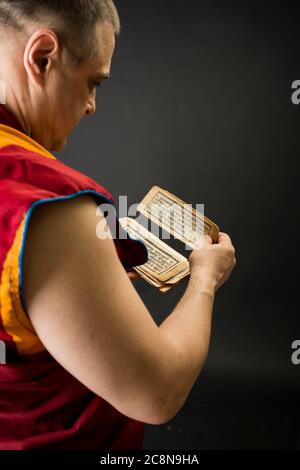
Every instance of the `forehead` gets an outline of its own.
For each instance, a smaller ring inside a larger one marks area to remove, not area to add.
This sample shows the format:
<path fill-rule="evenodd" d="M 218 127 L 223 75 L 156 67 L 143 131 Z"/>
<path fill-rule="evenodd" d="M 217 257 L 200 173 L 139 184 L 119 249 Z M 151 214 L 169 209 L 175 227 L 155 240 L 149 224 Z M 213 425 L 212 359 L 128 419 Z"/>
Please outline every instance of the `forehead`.
<path fill-rule="evenodd" d="M 95 50 L 97 51 L 95 55 L 90 62 L 92 67 L 96 69 L 99 73 L 104 74 L 109 74 L 112 58 L 115 46 L 115 34 L 114 30 L 113 25 L 107 22 L 103 22 L 98 24 L 96 28 L 95 41 Z"/>

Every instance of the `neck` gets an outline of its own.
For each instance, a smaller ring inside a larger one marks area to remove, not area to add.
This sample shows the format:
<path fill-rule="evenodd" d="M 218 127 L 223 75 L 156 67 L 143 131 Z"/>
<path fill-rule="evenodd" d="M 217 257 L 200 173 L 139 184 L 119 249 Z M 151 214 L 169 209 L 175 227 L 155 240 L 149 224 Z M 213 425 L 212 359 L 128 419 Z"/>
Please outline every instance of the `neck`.
<path fill-rule="evenodd" d="M 13 80 L 11 74 L 9 74 L 9 70 L 1 70 L 0 83 L 2 82 L 3 86 L 3 95 L 2 100 L 4 108 L 17 120 L 23 132 L 29 136 L 31 136 L 31 129 L 28 117 L 32 117 L 28 113 L 28 104 L 30 104 L 30 97 L 27 92 L 26 88 L 20 82 L 16 76 Z"/>
<path fill-rule="evenodd" d="M 11 113 L 18 122 L 24 133 L 28 135 L 29 136 L 31 135 L 30 128 L 26 119 L 25 114 L 22 109 L 22 107 L 14 97 L 12 98 L 14 99 L 7 100 L 4 104 L 3 106 L 7 109 L 7 111 Z"/>
<path fill-rule="evenodd" d="M 20 132 L 24 133 L 24 129 L 22 127 L 20 123 L 15 117 L 7 108 L 7 107 L 2 104 L 0 104 L 0 123 L 13 128 L 19 131 Z"/>

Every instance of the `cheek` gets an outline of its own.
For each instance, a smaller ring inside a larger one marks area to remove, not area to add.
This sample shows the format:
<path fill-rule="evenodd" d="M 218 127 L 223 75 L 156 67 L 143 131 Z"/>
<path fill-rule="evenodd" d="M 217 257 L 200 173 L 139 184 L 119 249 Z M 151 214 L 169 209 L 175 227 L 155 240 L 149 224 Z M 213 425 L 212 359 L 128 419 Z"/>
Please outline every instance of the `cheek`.
<path fill-rule="evenodd" d="M 76 89 L 75 94 L 74 93 L 73 98 L 72 109 L 74 110 L 74 114 L 76 114 L 76 116 L 80 118 L 81 117 L 85 114 L 87 107 L 89 99 L 89 95 L 88 91 Z"/>
<path fill-rule="evenodd" d="M 89 92 L 88 87 L 83 85 L 81 81 L 73 80 L 69 79 L 64 82 L 64 86 L 60 88 L 57 105 L 59 110 L 60 119 L 56 119 L 56 126 L 58 131 L 60 128 L 60 133 L 69 134 L 82 118 L 85 115 L 89 98 Z"/>
<path fill-rule="evenodd" d="M 80 121 L 85 114 L 87 107 L 88 97 L 87 99 L 85 94 L 74 93 L 70 96 L 67 103 L 65 103 L 65 110 L 63 113 L 65 117 L 64 127 L 70 130 Z"/>

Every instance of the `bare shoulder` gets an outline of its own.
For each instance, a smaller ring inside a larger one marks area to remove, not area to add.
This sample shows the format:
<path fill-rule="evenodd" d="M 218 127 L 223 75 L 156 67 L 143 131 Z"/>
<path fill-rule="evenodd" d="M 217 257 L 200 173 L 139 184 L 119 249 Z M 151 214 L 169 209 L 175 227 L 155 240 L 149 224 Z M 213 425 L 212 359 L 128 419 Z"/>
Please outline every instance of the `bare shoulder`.
<path fill-rule="evenodd" d="M 23 294 L 29 317 L 37 334 L 47 350 L 61 365 L 91 390 L 104 398 L 122 413 L 135 419 L 157 425 L 166 415 L 169 402 L 165 400 L 165 391 L 171 379 L 170 362 L 174 354 L 173 347 L 163 339 L 161 332 L 134 287 L 120 261 L 112 238 L 98 239 L 96 229 L 99 218 L 96 201 L 90 196 L 84 195 L 71 200 L 55 202 L 38 207 L 32 214 L 25 242 L 23 264 Z"/>
<path fill-rule="evenodd" d="M 99 240 L 96 234 L 96 227 L 100 220 L 96 213 L 97 203 L 91 195 L 80 195 L 72 199 L 55 201 L 39 205 L 32 213 L 26 238 L 23 262 L 24 283 L 23 288 L 29 315 L 31 314 L 35 300 L 45 288 L 49 293 L 52 283 L 57 284 L 63 282 L 64 288 L 66 279 L 69 285 L 74 282 L 80 275 L 81 283 L 78 290 L 85 290 L 84 279 L 84 268 L 91 258 L 90 253 L 109 256 L 112 263 L 117 261 L 113 239 Z M 93 267 L 87 266 L 88 270 Z M 86 279 L 88 283 L 90 278 Z"/>
<path fill-rule="evenodd" d="M 41 256 L 48 255 L 40 250 L 46 246 L 50 248 L 54 246 L 59 249 L 63 246 L 63 252 L 67 249 L 72 249 L 74 244 L 78 242 L 82 236 L 86 237 L 90 235 L 94 238 L 96 237 L 96 225 L 99 220 L 99 215 L 96 214 L 97 206 L 96 202 L 91 195 L 87 194 L 64 200 L 66 199 L 52 201 L 45 204 L 41 204 L 34 209 L 30 219 L 27 239 L 26 243 L 27 247 L 26 253 L 30 256 Z M 35 249 L 31 250 L 31 246 Z"/>

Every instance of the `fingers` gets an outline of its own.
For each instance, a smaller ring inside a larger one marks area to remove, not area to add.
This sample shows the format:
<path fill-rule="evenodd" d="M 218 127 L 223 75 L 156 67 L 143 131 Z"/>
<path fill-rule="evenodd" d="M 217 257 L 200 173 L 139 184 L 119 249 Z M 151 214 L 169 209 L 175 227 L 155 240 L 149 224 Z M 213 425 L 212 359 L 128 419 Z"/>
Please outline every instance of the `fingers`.
<path fill-rule="evenodd" d="M 204 239 L 204 243 L 212 244 L 213 242 L 211 236 L 207 234 L 205 234 Z"/>
<path fill-rule="evenodd" d="M 222 245 L 232 245 L 232 242 L 230 237 L 227 233 L 221 232 L 220 231 L 219 236 L 218 243 Z"/>
<path fill-rule="evenodd" d="M 204 245 L 209 244 L 213 244 L 212 239 L 209 235 L 205 234 L 201 237 L 199 242 L 198 245 L 193 249 L 196 251 L 202 249 Z"/>
<path fill-rule="evenodd" d="M 219 232 L 219 236 L 218 241 L 217 243 L 224 246 L 228 246 L 233 247 L 233 245 L 230 237 L 227 233 L 223 232 Z M 200 242 L 196 248 L 199 249 L 206 245 L 210 245 L 213 244 L 213 241 L 210 235 L 206 234 L 202 237 Z"/>

